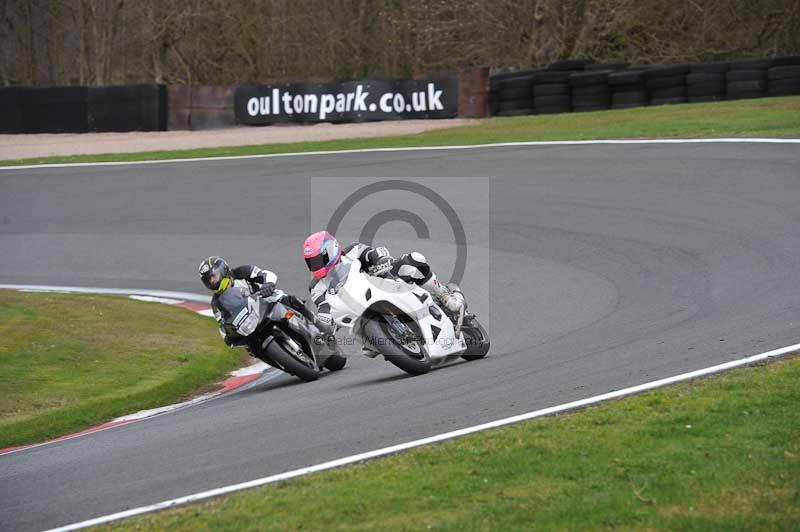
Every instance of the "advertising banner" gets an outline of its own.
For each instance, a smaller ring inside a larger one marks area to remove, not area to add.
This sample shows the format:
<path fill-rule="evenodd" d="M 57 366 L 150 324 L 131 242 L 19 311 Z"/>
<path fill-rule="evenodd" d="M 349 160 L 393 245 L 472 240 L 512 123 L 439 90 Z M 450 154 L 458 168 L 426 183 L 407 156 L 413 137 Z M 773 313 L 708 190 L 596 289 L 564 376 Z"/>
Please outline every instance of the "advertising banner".
<path fill-rule="evenodd" d="M 251 125 L 265 125 L 279 123 L 347 122 L 412 119 L 451 118 L 458 115 L 458 83 L 456 79 L 429 79 L 425 80 L 369 80 L 338 83 L 308 83 L 269 85 L 241 85 L 236 88 L 234 99 L 235 116 L 237 123 Z"/>

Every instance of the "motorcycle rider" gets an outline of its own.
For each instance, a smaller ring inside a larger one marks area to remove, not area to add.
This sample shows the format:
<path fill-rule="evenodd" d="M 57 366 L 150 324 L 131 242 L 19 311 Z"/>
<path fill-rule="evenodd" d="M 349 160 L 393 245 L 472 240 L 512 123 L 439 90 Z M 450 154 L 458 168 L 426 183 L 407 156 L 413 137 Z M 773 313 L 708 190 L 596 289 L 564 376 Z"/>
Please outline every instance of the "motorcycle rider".
<path fill-rule="evenodd" d="M 342 249 L 335 237 L 327 231 L 320 231 L 307 237 L 303 246 L 303 256 L 313 277 L 309 287 L 310 296 L 317 307 L 317 315 L 320 320 L 333 325 L 328 304 L 325 300 L 328 288 L 327 274 L 341 262 L 346 264 L 358 259 L 362 263 L 362 270 L 376 276 L 380 276 L 390 272 L 406 282 L 418 285 L 424 289 L 447 310 L 454 314 L 459 312 L 464 305 L 464 296 L 456 287 L 452 289 L 440 283 L 428 264 L 425 256 L 416 251 L 406 254 L 395 261 L 386 247 L 371 247 L 359 242 L 353 243 Z"/>
<path fill-rule="evenodd" d="M 277 279 L 277 275 L 271 271 L 262 269 L 254 265 L 241 265 L 231 270 L 223 258 L 216 256 L 211 256 L 202 261 L 198 268 L 198 273 L 205 287 L 213 292 L 211 307 L 220 326 L 220 332 L 226 345 L 231 346 L 245 344 L 247 339 L 235 333 L 228 334 L 223 325 L 225 319 L 229 318 L 225 303 L 225 295 L 231 288 L 245 290 L 250 294 L 258 293 L 265 298 L 271 296 L 275 290 Z M 283 304 L 299 312 L 319 329 L 329 339 L 333 334 L 333 329 L 321 320 L 296 296 L 285 294 L 278 300 Z"/>

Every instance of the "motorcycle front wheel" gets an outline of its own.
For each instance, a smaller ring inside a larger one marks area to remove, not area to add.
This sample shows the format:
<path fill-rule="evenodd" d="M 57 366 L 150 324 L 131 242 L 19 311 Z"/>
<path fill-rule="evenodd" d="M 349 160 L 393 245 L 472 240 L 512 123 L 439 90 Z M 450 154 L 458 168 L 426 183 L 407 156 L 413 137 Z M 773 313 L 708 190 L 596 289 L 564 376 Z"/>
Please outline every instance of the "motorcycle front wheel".
<path fill-rule="evenodd" d="M 368 321 L 364 327 L 365 340 L 372 345 L 374 349 L 383 354 L 386 360 L 406 372 L 413 375 L 421 375 L 430 371 L 431 365 L 427 352 L 426 347 L 417 341 L 403 342 L 387 322 L 379 316 Z"/>
<path fill-rule="evenodd" d="M 274 366 L 307 382 L 313 381 L 319 378 L 320 371 L 314 359 L 304 352 L 300 346 L 294 347 L 295 342 L 289 342 L 286 338 L 275 337 L 273 341 L 269 343 L 266 349 L 266 362 Z"/>
<path fill-rule="evenodd" d="M 474 316 L 471 316 L 465 320 L 461 330 L 465 338 L 467 345 L 467 350 L 461 357 L 466 360 L 477 360 L 485 357 L 490 348 L 490 340 L 486 331 Z"/>

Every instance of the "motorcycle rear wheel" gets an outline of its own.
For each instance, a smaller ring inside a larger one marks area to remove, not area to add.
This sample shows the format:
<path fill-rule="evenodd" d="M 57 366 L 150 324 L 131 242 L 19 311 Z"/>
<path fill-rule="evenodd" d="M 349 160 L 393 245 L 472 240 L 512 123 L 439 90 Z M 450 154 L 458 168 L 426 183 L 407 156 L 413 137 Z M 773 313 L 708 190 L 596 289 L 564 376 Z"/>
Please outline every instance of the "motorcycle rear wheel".
<path fill-rule="evenodd" d="M 364 335 L 380 353 L 384 355 L 385 359 L 402 370 L 413 375 L 421 375 L 430 371 L 431 363 L 425 346 L 415 342 L 416 348 L 410 349 L 395 340 L 388 330 L 389 325 L 379 317 L 368 321 L 364 327 Z"/>

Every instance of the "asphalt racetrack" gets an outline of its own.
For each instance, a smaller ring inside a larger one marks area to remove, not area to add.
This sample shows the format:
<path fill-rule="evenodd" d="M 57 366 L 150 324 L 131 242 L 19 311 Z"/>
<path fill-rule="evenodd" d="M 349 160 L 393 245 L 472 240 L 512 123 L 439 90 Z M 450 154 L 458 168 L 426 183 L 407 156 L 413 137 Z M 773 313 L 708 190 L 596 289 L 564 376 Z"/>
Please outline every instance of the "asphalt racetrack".
<path fill-rule="evenodd" d="M 0 457 L 0 529 L 19 531 L 44 529 L 265 476 L 586 397 L 797 343 L 800 323 L 800 148 L 795 144 L 686 144 L 554 146 L 324 155 L 184 163 L 13 170 L 0 170 L 0 283 L 144 288 L 202 292 L 194 269 L 205 255 L 221 254 L 238 263 L 254 262 L 274 270 L 283 289 L 304 295 L 308 279 L 299 248 L 325 201 L 311 185 L 335 187 L 393 177 L 447 184 L 454 203 L 476 206 L 474 219 L 464 207 L 457 211 L 469 234 L 488 234 L 485 242 L 469 242 L 477 257 L 488 259 L 487 275 L 463 286 L 471 307 L 489 326 L 494 345 L 486 360 L 451 365 L 420 377 L 409 377 L 385 362 L 353 355 L 344 371 L 307 384 L 283 375 L 194 407 L 111 430 Z M 410 201 L 400 207 L 416 213 L 431 226 L 431 238 L 415 243 L 444 278 L 453 267 L 453 248 L 428 203 Z M 399 255 L 415 242 L 410 225 L 392 221 L 379 230 L 375 238 Z M 487 186 L 458 186 L 456 178 L 471 177 Z M 359 236 L 338 234 L 345 242 Z"/>

